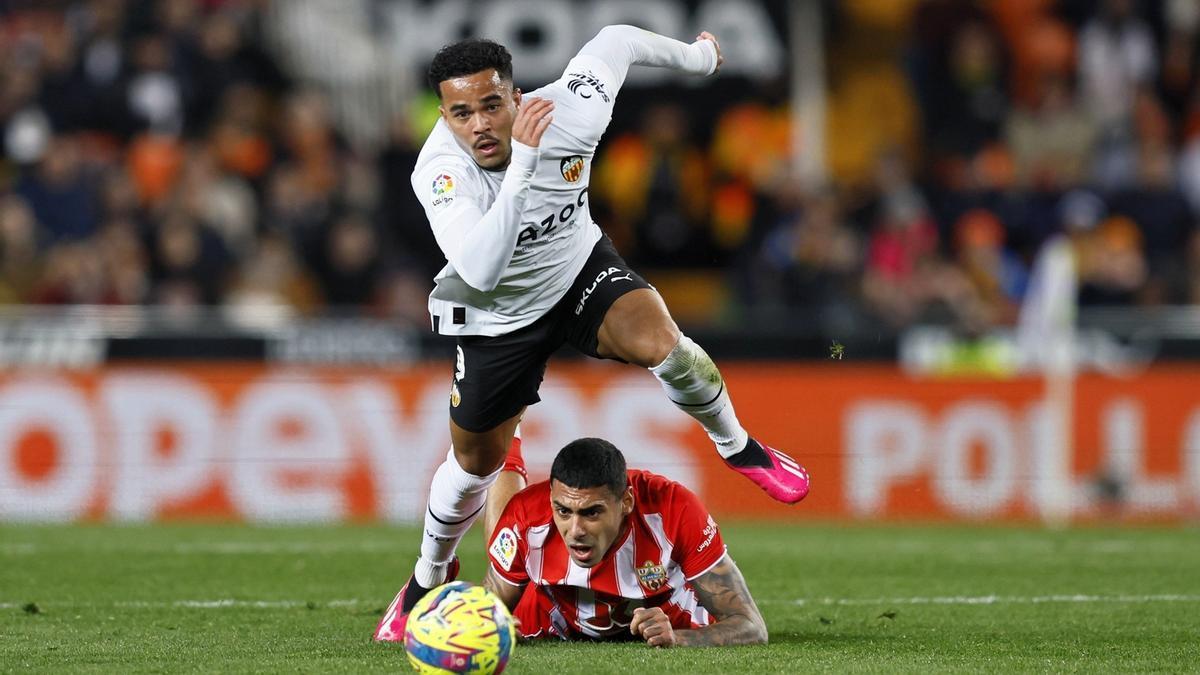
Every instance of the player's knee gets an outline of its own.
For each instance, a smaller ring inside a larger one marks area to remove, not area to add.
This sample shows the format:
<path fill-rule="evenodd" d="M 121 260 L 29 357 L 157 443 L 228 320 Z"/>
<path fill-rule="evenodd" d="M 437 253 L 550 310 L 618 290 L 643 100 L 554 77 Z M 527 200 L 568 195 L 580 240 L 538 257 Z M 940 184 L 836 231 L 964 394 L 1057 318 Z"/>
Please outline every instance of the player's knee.
<path fill-rule="evenodd" d="M 626 357 L 627 361 L 645 368 L 650 368 L 661 364 L 668 356 L 679 341 L 681 334 L 673 322 L 667 322 L 652 329 L 644 331 L 635 341 Z"/>
<path fill-rule="evenodd" d="M 486 476 L 494 472 L 502 466 L 507 452 L 506 444 L 501 441 L 494 441 L 485 437 L 467 442 L 454 443 L 455 458 L 464 471 L 477 476 Z"/>

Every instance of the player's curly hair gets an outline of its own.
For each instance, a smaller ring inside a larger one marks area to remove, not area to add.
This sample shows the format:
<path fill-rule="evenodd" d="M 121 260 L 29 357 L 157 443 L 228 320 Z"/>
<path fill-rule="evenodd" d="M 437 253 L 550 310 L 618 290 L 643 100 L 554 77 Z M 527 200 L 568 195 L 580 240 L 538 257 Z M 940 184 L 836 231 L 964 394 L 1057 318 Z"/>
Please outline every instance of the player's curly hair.
<path fill-rule="evenodd" d="M 490 69 L 495 69 L 501 78 L 508 81 L 512 81 L 512 57 L 507 48 L 491 40 L 474 38 L 461 41 L 444 46 L 435 54 L 428 71 L 428 84 L 441 98 L 440 83 L 448 79 L 469 75 Z"/>
<path fill-rule="evenodd" d="M 553 462 L 550 474 L 551 481 L 558 481 L 571 488 L 583 489 L 602 486 L 607 486 L 618 499 L 622 497 L 628 484 L 626 463 L 623 454 L 610 442 L 597 438 L 582 438 L 571 442 L 561 449 Z"/>

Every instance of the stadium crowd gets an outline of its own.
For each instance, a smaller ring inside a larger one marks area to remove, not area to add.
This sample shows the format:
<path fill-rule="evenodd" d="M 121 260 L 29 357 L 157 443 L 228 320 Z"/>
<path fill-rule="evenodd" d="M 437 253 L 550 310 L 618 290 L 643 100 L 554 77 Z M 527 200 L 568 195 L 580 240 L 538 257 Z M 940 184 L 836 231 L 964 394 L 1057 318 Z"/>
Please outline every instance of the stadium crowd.
<path fill-rule="evenodd" d="M 630 261 L 652 279 L 689 269 L 716 279 L 732 302 L 709 319 L 731 321 L 748 311 L 767 311 L 785 321 L 831 323 L 862 317 L 897 327 L 940 317 L 977 329 L 1013 321 L 1039 246 L 1060 231 L 1076 240 L 1084 304 L 1200 303 L 1200 4 L 1189 0 L 966 2 L 955 0 L 910 1 L 835 3 L 827 7 L 827 183 L 818 187 L 800 181 L 791 170 L 791 118 L 786 87 L 774 82 L 716 83 L 723 105 L 697 105 L 709 88 L 623 93 L 620 113 L 599 153 L 592 184 L 593 214 Z M 0 4 L 0 122 L 4 155 L 0 173 L 0 304 L 147 304 L 179 309 L 208 305 L 295 316 L 333 310 L 425 322 L 424 296 L 443 261 L 407 181 L 424 133 L 399 115 L 387 146 L 363 150 L 340 135 L 319 88 L 296 82 L 265 45 L 266 0 L 65 0 Z"/>

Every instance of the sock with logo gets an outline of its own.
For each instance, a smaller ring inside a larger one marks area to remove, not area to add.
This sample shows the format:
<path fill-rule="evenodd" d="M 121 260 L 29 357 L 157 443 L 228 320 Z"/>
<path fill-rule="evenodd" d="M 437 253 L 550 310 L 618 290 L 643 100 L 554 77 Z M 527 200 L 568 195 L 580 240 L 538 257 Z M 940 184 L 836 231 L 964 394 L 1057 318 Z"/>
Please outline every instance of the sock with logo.
<path fill-rule="evenodd" d="M 701 423 L 723 458 L 729 458 L 746 449 L 749 437 L 738 421 L 726 387 L 718 369 L 706 352 L 684 334 L 679 341 L 661 364 L 649 369 L 658 378 L 670 400 L 678 407 Z"/>
<path fill-rule="evenodd" d="M 477 476 L 466 471 L 459 465 L 451 448 L 446 459 L 436 471 L 431 485 L 420 556 L 417 563 L 414 577 L 417 584 L 426 589 L 430 589 L 444 582 L 448 565 L 459 542 L 482 511 L 486 503 L 487 491 L 499 475 L 502 468 L 486 476 Z"/>

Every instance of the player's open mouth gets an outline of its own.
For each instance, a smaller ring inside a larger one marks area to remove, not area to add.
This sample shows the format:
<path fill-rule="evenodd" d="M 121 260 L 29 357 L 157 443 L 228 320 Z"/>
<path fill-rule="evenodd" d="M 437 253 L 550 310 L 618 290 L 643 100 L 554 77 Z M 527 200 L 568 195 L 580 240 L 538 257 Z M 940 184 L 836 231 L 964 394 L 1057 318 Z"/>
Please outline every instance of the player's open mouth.
<path fill-rule="evenodd" d="M 483 141 L 475 145 L 476 150 L 481 154 L 489 156 L 495 154 L 499 147 L 499 143 L 496 141 Z"/>
<path fill-rule="evenodd" d="M 571 555 L 574 559 L 582 561 L 590 558 L 593 550 L 591 546 L 577 545 L 571 544 L 568 548 L 570 549 Z"/>

